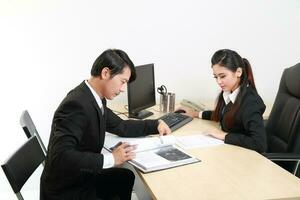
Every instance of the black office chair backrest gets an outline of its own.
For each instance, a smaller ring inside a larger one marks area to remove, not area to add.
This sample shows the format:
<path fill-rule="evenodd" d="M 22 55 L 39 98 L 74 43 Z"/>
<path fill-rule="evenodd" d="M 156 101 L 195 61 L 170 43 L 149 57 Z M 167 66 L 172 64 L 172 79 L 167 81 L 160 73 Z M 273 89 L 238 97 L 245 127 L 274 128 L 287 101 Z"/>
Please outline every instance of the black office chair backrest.
<path fill-rule="evenodd" d="M 40 146 L 40 145 L 36 136 L 33 136 L 24 144 L 1 166 L 14 192 L 17 195 L 18 199 L 23 199 L 23 198 L 20 192 L 23 186 L 32 174 L 45 159 L 44 153 Z"/>
<path fill-rule="evenodd" d="M 20 124 L 24 131 L 28 139 L 29 138 L 35 135 L 36 135 L 37 138 L 45 154 L 47 153 L 46 147 L 45 146 L 42 141 L 36 128 L 31 117 L 30 116 L 28 111 L 26 110 L 22 112 L 20 119 Z"/>
<path fill-rule="evenodd" d="M 285 69 L 282 75 L 278 92 L 273 106 L 266 126 L 266 130 L 268 135 L 268 152 L 273 153 L 300 153 L 300 62 L 294 66 Z"/>

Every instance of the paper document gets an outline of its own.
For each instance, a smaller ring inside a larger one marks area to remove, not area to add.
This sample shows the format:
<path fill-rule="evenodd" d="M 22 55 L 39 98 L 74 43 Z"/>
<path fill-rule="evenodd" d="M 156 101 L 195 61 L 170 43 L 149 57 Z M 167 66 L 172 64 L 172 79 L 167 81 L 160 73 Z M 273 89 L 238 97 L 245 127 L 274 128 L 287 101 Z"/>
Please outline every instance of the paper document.
<path fill-rule="evenodd" d="M 132 160 L 128 162 L 133 165 L 145 173 L 174 167 L 188 164 L 197 162 L 201 161 L 197 158 L 189 155 L 175 145 L 176 141 L 176 137 L 171 135 L 159 137 L 150 137 L 130 138 L 120 137 L 106 132 L 104 147 L 110 151 L 111 148 L 120 142 L 127 142 L 133 145 L 137 145 L 137 149 L 135 151 L 137 156 Z"/>
<path fill-rule="evenodd" d="M 131 161 L 133 165 L 137 166 L 138 168 L 142 168 L 142 171 L 146 172 L 149 171 L 153 171 L 179 166 L 196 162 L 199 162 L 199 160 L 188 155 L 180 150 L 174 146 L 168 145 L 170 146 L 166 146 L 159 149 L 141 152 L 136 154 L 136 158 Z"/>
<path fill-rule="evenodd" d="M 113 147 L 121 141 L 122 142 L 127 142 L 131 144 L 132 145 L 137 145 L 135 152 L 140 152 L 148 150 L 150 150 L 163 147 L 166 146 L 168 146 L 176 143 L 176 139 L 175 137 L 171 135 L 158 137 L 138 137 L 132 138 L 124 137 L 120 137 L 116 135 L 110 133 L 106 133 L 105 142 L 105 148 L 109 149 L 109 148 Z M 160 141 L 163 140 L 163 143 Z"/>
<path fill-rule="evenodd" d="M 176 137 L 177 144 L 181 147 L 185 149 L 200 148 L 214 146 L 224 144 L 224 141 L 220 140 L 208 135 L 196 134 L 195 135 L 181 136 Z"/>

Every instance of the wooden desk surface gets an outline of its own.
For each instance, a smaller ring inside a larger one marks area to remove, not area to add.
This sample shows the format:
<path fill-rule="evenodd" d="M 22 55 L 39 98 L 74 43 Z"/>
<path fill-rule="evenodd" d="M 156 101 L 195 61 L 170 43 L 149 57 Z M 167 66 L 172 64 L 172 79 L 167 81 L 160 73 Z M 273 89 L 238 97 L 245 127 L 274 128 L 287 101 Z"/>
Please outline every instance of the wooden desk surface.
<path fill-rule="evenodd" d="M 169 200 L 213 199 L 228 199 L 232 200 L 237 199 L 265 199 L 288 198 L 300 198 L 300 179 L 291 174 L 270 161 L 258 153 L 254 151 L 243 148 L 237 146 L 224 144 L 219 146 L 189 150 L 186 151 L 202 160 L 201 162 L 184 166 L 146 174 L 139 172 L 139 174 L 152 195 L 154 199 L 165 200 Z M 208 127 L 217 126 L 217 123 L 199 119 L 194 119 L 192 122 L 179 129 L 172 134 L 177 135 L 186 135 L 199 133 Z"/>

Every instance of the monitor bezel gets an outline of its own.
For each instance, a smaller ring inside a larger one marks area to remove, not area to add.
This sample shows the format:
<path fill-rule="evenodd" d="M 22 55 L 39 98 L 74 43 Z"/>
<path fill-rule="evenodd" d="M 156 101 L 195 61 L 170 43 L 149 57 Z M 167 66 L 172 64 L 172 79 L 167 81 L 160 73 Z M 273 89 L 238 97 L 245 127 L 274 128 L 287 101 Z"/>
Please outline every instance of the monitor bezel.
<path fill-rule="evenodd" d="M 151 107 L 155 105 L 156 105 L 156 101 L 155 84 L 155 76 L 154 67 L 154 63 L 148 63 L 150 64 L 146 64 L 135 66 L 135 68 L 142 67 L 146 67 L 148 66 L 152 68 L 152 74 L 151 74 L 153 82 L 153 99 L 154 97 L 153 101 L 140 107 L 136 108 L 132 108 L 132 103 L 133 97 L 134 97 L 132 93 L 133 88 L 130 88 L 130 83 L 127 84 L 127 93 L 128 105 L 128 109 L 129 117 L 137 118 L 141 118 L 138 115 L 139 112 Z M 145 115 L 152 115 L 149 113 Z M 137 75 L 138 77 L 138 74 Z"/>

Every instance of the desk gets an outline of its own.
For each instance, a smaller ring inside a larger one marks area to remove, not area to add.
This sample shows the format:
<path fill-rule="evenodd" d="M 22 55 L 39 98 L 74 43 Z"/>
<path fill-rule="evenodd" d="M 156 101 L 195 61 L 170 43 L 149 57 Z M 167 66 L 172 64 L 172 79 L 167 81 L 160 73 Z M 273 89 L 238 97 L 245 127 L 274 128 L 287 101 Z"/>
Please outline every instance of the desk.
<path fill-rule="evenodd" d="M 201 162 L 161 171 L 145 174 L 138 172 L 143 181 L 154 199 L 165 200 L 170 200 L 213 199 L 228 199 L 232 200 L 237 199 L 247 199 L 251 200 L 256 199 L 266 199 L 285 198 L 300 197 L 300 179 L 294 176 L 259 154 L 251 150 L 232 145 L 225 144 L 220 146 L 199 149 L 187 150 L 187 152 L 201 159 Z M 209 127 L 217 126 L 217 123 L 199 119 L 194 119 L 192 122 L 177 130 L 173 134 L 178 136 L 185 135 L 194 134 Z M 149 109 L 152 111 L 157 109 Z"/>

